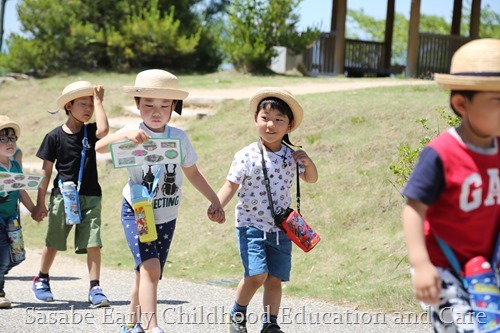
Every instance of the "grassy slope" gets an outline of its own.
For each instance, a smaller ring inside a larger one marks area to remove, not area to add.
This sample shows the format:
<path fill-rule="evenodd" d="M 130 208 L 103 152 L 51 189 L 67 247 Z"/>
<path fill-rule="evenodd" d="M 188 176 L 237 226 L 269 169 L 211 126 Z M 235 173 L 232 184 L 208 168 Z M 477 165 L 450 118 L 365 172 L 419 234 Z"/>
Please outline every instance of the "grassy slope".
<path fill-rule="evenodd" d="M 302 184 L 302 210 L 305 217 L 322 236 L 322 241 L 312 252 L 305 254 L 295 248 L 291 282 L 285 285 L 285 294 L 318 298 L 367 309 L 391 311 L 416 310 L 416 303 L 411 294 L 405 248 L 400 225 L 400 215 L 403 199 L 391 182 L 394 178 L 387 166 L 397 160 L 397 148 L 402 142 L 416 143 L 425 133 L 414 120 L 426 117 L 431 119 L 429 125 L 438 127 L 438 118 L 434 110 L 447 104 L 447 94 L 432 86 L 378 88 L 302 96 L 298 98 L 305 108 L 304 122 L 291 138 L 300 143 L 317 164 L 320 178 L 317 184 Z M 184 199 L 166 273 L 171 276 L 197 281 L 233 285 L 242 275 L 234 235 L 234 201 L 227 206 L 228 222 L 224 225 L 212 224 L 204 214 L 209 203 L 186 181 L 184 188 Z M 96 74 L 83 74 L 79 77 L 58 77 L 44 80 L 10 83 L 0 87 L 0 114 L 6 114 L 21 123 L 22 133 L 19 145 L 25 153 L 25 160 L 38 162 L 34 155 L 45 133 L 65 120 L 65 115 L 50 116 L 43 111 L 51 109 L 65 84 L 80 79 L 102 82 L 106 88 L 106 109 L 110 117 L 123 113 L 121 106 L 130 104 L 129 99 L 121 93 L 121 86 L 133 83 L 133 74 Z M 192 123 L 188 132 L 199 155 L 198 165 L 216 191 L 223 182 L 233 155 L 237 150 L 256 139 L 256 133 L 244 101 L 231 101 L 221 104 L 217 115 Z M 130 268 L 132 263 L 122 232 L 119 219 L 121 189 L 126 179 L 125 171 L 112 169 L 110 165 L 101 164 L 99 168 L 101 184 L 104 188 L 103 209 L 103 265 Z M 282 81 L 297 82 L 307 79 L 262 78 L 205 76 L 180 78 L 184 88 L 218 84 L 222 87 L 277 84 Z M 25 217 L 25 238 L 28 247 L 42 247 L 47 223 L 37 224 Z M 72 249 L 71 237 L 68 246 Z"/>

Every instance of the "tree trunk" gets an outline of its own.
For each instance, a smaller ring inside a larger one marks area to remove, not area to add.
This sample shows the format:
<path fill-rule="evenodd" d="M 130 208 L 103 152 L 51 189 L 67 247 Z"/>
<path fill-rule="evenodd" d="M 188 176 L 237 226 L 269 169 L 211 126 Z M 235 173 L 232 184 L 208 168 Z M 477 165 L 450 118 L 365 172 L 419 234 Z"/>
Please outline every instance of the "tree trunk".
<path fill-rule="evenodd" d="M 1 0 L 0 9 L 0 51 L 2 50 L 3 46 L 4 25 L 5 9 L 7 0 Z"/>

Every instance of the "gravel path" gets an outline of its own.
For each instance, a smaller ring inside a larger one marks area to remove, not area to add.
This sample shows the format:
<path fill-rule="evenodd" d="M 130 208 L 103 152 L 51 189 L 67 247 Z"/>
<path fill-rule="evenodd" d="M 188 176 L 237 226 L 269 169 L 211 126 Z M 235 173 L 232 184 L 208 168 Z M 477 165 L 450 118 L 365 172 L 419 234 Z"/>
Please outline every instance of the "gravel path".
<path fill-rule="evenodd" d="M 13 303 L 12 309 L 0 311 L 0 332 L 42 332 L 46 333 L 91 332 L 120 332 L 119 326 L 126 315 L 130 288 L 133 282 L 133 272 L 102 267 L 101 284 L 111 303 L 111 308 L 90 309 L 86 300 L 88 287 L 87 269 L 85 263 L 66 255 L 58 255 L 51 271 L 51 285 L 56 301 L 51 303 L 42 303 L 34 300 L 31 290 L 32 278 L 39 266 L 41 251 L 28 249 L 26 261 L 13 269 L 6 278 L 6 294 Z M 159 304 L 160 323 L 167 332 L 184 333 L 221 333 L 227 331 L 224 322 L 224 313 L 228 312 L 233 300 L 234 290 L 216 286 L 192 283 L 167 277 L 160 281 L 158 298 Z M 316 332 L 347 332 L 372 333 L 431 332 L 430 326 L 425 324 L 415 324 L 415 320 L 405 323 L 398 323 L 394 314 L 370 313 L 347 308 L 342 308 L 330 303 L 307 299 L 293 298 L 284 296 L 279 321 L 284 331 L 297 333 Z M 256 320 L 262 306 L 260 293 L 253 300 L 248 311 L 253 312 L 250 318 L 249 332 L 259 332 L 260 325 Z M 168 268 L 165 273 L 168 277 Z"/>

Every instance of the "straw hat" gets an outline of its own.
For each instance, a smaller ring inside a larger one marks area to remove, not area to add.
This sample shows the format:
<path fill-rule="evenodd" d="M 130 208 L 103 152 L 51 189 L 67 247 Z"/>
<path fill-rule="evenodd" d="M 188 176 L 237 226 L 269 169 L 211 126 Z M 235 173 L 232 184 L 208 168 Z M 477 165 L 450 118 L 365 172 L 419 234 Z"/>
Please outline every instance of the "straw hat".
<path fill-rule="evenodd" d="M 81 97 L 94 96 L 94 85 L 87 81 L 78 81 L 73 83 L 72 83 L 65 87 L 62 92 L 61 96 L 57 99 L 57 104 L 60 109 L 64 109 L 64 106 L 69 102 Z"/>
<path fill-rule="evenodd" d="M 435 74 L 434 78 L 439 85 L 447 89 L 454 90 L 493 91 L 500 91 L 500 39 L 486 38 L 484 39 L 477 39 L 467 43 L 462 46 L 454 53 L 451 63 L 450 74 Z"/>
<path fill-rule="evenodd" d="M 253 113 L 257 111 L 258 106 L 261 101 L 267 98 L 271 97 L 278 98 L 284 101 L 290 108 L 293 114 L 294 121 L 294 125 L 291 131 L 292 131 L 299 127 L 303 117 L 303 110 L 300 104 L 298 103 L 290 92 L 282 88 L 274 87 L 266 87 L 258 90 L 250 99 L 250 103 L 249 110 Z"/>
<path fill-rule="evenodd" d="M 135 86 L 125 86 L 124 88 L 125 92 L 136 97 L 140 97 L 159 98 L 177 100 L 183 100 L 188 96 L 188 92 L 179 89 L 178 80 L 176 76 L 166 71 L 158 69 L 144 70 L 136 75 Z"/>
<path fill-rule="evenodd" d="M 15 134 L 18 138 L 20 135 L 20 127 L 17 122 L 11 121 L 9 117 L 4 115 L 0 115 L 0 130 L 7 129 L 5 128 L 10 128 L 14 129 Z"/>

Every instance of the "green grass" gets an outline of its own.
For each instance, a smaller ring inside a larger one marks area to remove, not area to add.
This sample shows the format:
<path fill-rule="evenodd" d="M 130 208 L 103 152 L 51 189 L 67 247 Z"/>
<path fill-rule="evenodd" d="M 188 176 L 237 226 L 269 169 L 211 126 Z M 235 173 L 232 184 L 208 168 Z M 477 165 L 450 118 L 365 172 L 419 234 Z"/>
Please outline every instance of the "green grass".
<path fill-rule="evenodd" d="M 306 112 L 300 129 L 292 133 L 292 141 L 301 144 L 317 165 L 320 179 L 316 184 L 302 184 L 302 211 L 306 219 L 322 235 L 322 240 L 312 252 L 306 254 L 295 248 L 291 282 L 285 284 L 284 294 L 322 299 L 367 310 L 388 311 L 417 311 L 417 304 L 412 295 L 408 266 L 400 219 L 403 200 L 393 183 L 394 178 L 388 166 L 398 160 L 398 146 L 403 143 L 415 144 L 424 133 L 416 119 L 429 118 L 429 125 L 444 128 L 435 110 L 448 104 L 448 95 L 433 85 L 367 89 L 298 96 Z M 234 222 L 234 198 L 225 211 L 229 220 L 222 226 L 209 221 L 206 216 L 207 200 L 185 181 L 184 195 L 172 248 L 165 271 L 166 275 L 198 282 L 226 284 L 231 287 L 243 275 L 235 239 Z M 105 106 L 110 117 L 123 113 L 121 106 L 130 104 L 129 98 L 121 93 L 121 86 L 133 83 L 134 74 L 85 73 L 80 76 L 61 77 L 4 84 L 0 90 L 0 111 L 21 123 L 22 133 L 19 145 L 25 153 L 25 161 L 36 161 L 35 153 L 45 133 L 65 121 L 65 114 L 51 116 L 44 111 L 54 108 L 56 100 L 65 84 L 80 79 L 101 82 L 106 88 Z M 217 115 L 191 122 L 188 133 L 199 156 L 198 166 L 216 191 L 223 183 L 234 152 L 258 138 L 245 101 L 229 101 L 220 104 Z M 126 171 L 112 169 L 109 164 L 100 164 L 99 168 L 100 182 L 104 190 L 103 205 L 103 265 L 131 269 L 132 261 L 120 226 L 121 189 L 126 180 Z M 218 79 L 222 88 L 301 82 L 313 78 L 247 77 L 224 74 L 179 77 L 183 87 L 219 87 L 214 80 Z M 25 217 L 25 240 L 28 247 L 42 248 L 46 229 L 46 221 L 38 224 Z M 70 235 L 68 255 L 75 256 Z"/>

